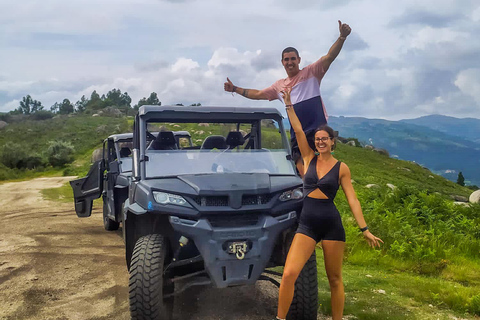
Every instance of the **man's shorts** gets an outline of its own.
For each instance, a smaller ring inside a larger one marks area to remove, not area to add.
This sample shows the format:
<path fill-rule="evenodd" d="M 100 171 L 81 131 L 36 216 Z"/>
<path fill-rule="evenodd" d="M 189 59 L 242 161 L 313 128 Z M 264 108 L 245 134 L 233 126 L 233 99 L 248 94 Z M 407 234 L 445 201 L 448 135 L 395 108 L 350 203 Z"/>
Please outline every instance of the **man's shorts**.
<path fill-rule="evenodd" d="M 302 158 L 298 145 L 296 138 L 292 138 L 291 141 L 291 149 L 292 159 L 295 163 L 300 159 Z M 314 141 L 315 137 L 315 131 L 313 130 L 306 133 L 306 137 L 309 145 L 312 150 L 316 150 Z"/>

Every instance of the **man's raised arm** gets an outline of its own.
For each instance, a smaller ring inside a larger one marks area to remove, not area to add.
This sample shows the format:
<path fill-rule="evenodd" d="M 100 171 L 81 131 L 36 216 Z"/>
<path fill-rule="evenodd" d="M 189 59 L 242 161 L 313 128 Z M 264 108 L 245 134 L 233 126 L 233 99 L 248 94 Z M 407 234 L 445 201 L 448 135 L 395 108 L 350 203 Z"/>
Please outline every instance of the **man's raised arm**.
<path fill-rule="evenodd" d="M 268 100 L 268 98 L 265 93 L 260 90 L 252 89 L 246 89 L 233 85 L 233 84 L 227 76 L 227 82 L 224 83 L 224 90 L 228 92 L 234 92 L 243 96 L 250 99 L 257 100 Z"/>
<path fill-rule="evenodd" d="M 339 26 L 340 35 L 338 39 L 336 41 L 331 47 L 326 55 L 321 58 L 322 60 L 322 64 L 325 71 L 327 71 L 331 63 L 333 62 L 340 52 L 343 46 L 343 44 L 347 37 L 351 32 L 351 27 L 347 24 L 342 24 L 340 20 L 338 20 Z"/>

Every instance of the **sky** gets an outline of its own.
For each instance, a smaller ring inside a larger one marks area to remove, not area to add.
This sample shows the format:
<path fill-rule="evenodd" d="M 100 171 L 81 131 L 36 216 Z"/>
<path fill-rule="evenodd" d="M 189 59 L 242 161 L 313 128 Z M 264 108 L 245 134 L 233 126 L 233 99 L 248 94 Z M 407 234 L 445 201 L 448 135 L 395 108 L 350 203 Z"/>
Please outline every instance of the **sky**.
<path fill-rule="evenodd" d="M 7 112 L 18 107 L 23 96 L 30 95 L 47 109 L 66 98 L 74 103 L 84 94 L 88 99 L 94 89 L 101 95 L 116 87 L 131 96 L 133 104 L 155 91 L 163 105 L 179 103 L 230 106 L 269 106 L 284 110 L 281 101 L 254 101 L 223 91 L 223 84 L 228 76 L 235 85 L 245 88 L 263 89 L 287 75 L 281 64 L 281 51 L 289 45 L 297 48 L 302 59 L 299 67 L 304 67 L 326 54 L 339 35 L 338 20 L 350 25 L 352 31 L 339 55 L 321 81 L 321 92 L 328 114 L 334 116 L 355 116 L 396 120 L 432 114 L 480 118 L 480 1 L 476 0 L 298 0 L 294 1 L 280 0 L 135 0 L 41 0 L 0 0 L 0 112 Z"/>

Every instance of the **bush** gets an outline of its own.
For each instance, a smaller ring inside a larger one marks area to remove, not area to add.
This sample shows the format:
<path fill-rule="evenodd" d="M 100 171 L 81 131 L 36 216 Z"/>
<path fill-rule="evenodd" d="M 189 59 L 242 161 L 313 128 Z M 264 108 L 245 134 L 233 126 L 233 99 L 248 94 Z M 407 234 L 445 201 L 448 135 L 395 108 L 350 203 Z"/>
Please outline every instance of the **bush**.
<path fill-rule="evenodd" d="M 63 166 L 73 161 L 74 159 L 73 155 L 74 151 L 74 148 L 72 144 L 68 142 L 61 141 L 55 140 L 57 141 L 51 141 L 47 144 L 49 145 L 46 154 L 47 154 L 48 162 L 53 166 Z"/>
<path fill-rule="evenodd" d="M 16 168 L 21 169 L 19 168 L 24 168 L 25 161 L 28 156 L 23 145 L 15 144 L 11 142 L 7 142 L 3 147 L 1 151 L 0 160 L 5 166 L 12 169 Z"/>
<path fill-rule="evenodd" d="M 54 117 L 54 115 L 52 112 L 44 110 L 40 110 L 31 115 L 31 119 L 34 120 L 43 120 L 50 119 Z"/>

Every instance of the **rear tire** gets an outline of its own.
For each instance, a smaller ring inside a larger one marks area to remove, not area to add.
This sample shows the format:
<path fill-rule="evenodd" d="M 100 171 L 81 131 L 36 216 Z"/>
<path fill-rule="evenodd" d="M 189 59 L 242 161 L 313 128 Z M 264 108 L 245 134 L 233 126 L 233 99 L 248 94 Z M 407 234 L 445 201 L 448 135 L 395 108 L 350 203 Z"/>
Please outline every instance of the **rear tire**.
<path fill-rule="evenodd" d="M 173 293 L 174 287 L 173 283 L 166 285 L 167 277 L 164 276 L 164 267 L 167 250 L 164 237 L 159 234 L 152 234 L 142 237 L 136 242 L 132 257 L 129 273 L 130 273 L 129 286 L 129 293 L 131 320 L 171 320 L 173 312 L 173 296 L 167 299 L 163 298 L 165 294 Z"/>
<path fill-rule="evenodd" d="M 295 283 L 295 290 L 294 297 L 287 316 L 287 320 L 317 320 L 318 300 L 318 283 L 317 272 L 316 253 L 314 251 L 309 259 L 306 263 Z"/>
<path fill-rule="evenodd" d="M 105 199 L 103 199 L 103 221 L 105 230 L 110 231 L 114 231 L 119 229 L 119 222 L 112 220 L 108 217 L 108 207 L 107 200 Z"/>

